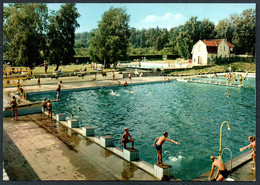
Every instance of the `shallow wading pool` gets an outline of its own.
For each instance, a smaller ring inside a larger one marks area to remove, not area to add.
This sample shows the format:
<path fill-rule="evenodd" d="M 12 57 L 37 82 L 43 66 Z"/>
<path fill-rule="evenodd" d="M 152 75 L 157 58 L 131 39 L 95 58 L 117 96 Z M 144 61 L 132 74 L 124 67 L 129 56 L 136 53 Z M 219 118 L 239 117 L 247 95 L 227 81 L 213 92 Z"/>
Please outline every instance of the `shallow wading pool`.
<path fill-rule="evenodd" d="M 169 133 L 169 138 L 181 143 L 179 145 L 166 141 L 163 145 L 163 162 L 167 163 L 173 166 L 173 175 L 183 180 L 191 180 L 210 170 L 211 166 L 211 162 L 209 158 L 212 155 L 218 155 L 219 143 L 219 132 L 222 121 L 229 121 L 231 130 L 228 130 L 226 123 L 223 127 L 222 136 L 222 149 L 226 147 L 230 148 L 233 153 L 233 158 L 241 154 L 239 148 L 249 144 L 247 137 L 251 135 L 255 135 L 255 78 L 248 78 L 243 87 L 232 87 L 210 84 L 188 83 L 176 81 L 165 83 L 159 83 L 121 87 L 110 87 L 98 89 L 77 91 L 61 91 L 61 101 L 53 103 L 53 113 L 64 113 L 68 116 L 73 113 L 80 122 L 82 126 L 90 126 L 95 128 L 95 132 L 97 136 L 110 135 L 114 138 L 116 146 L 121 147 L 121 139 L 125 127 L 129 127 L 130 133 L 135 140 L 135 147 L 140 150 L 140 158 L 152 164 L 157 163 L 156 150 L 153 146 L 154 139 L 162 135 L 165 130 Z M 46 93 L 42 94 L 28 94 L 28 101 L 42 101 L 43 98 L 52 99 L 56 99 L 56 93 Z M 223 157 L 224 162 L 229 161 L 229 155 L 227 151 Z M 227 91 L 231 94 L 230 98 L 225 94 Z M 111 88 L 116 94 L 111 96 Z M 82 112 L 76 109 L 81 106 Z M 134 94 L 129 93 L 134 89 Z"/>

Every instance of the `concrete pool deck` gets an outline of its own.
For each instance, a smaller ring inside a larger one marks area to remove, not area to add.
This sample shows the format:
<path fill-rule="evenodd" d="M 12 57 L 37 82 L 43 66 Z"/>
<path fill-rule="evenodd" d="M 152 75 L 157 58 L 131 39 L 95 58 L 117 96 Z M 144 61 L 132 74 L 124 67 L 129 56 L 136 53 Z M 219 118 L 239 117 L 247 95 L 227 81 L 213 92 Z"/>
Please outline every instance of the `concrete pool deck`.
<path fill-rule="evenodd" d="M 72 131 L 68 138 L 68 129 L 63 128 L 66 136 L 64 140 L 59 139 L 56 134 L 50 134 L 47 128 L 53 129 L 55 123 L 47 120 L 39 114 L 35 115 L 19 116 L 17 122 L 12 121 L 11 118 L 4 118 L 4 147 L 5 151 L 12 150 L 18 151 L 13 160 L 20 160 L 20 164 L 12 161 L 5 163 L 6 170 L 11 180 L 98 180 L 159 180 L 143 170 L 113 154 L 113 153 L 88 140 L 83 141 L 80 135 Z M 77 77 L 74 80 L 61 77 L 57 80 L 53 80 L 51 84 L 46 83 L 39 87 L 35 85 L 31 85 L 26 87 L 27 92 L 35 93 L 40 92 L 56 91 L 58 81 L 62 80 L 63 84 L 62 91 L 73 89 L 93 88 L 107 86 L 117 86 L 117 82 L 109 79 L 98 80 L 96 84 L 92 85 L 91 77 L 85 81 L 79 81 Z M 129 85 L 163 82 L 164 76 L 156 77 L 132 77 L 132 82 L 128 81 Z M 8 88 L 4 90 L 4 106 L 8 104 L 10 100 L 10 95 L 16 93 L 16 88 Z M 38 120 L 46 127 L 43 130 L 34 120 L 36 115 Z M 253 176 L 246 176 L 245 179 L 251 181 Z M 121 78 L 120 81 L 123 82 L 129 80 L 126 78 Z M 70 136 L 74 138 L 73 141 L 69 141 Z M 15 147 L 8 148 L 10 143 Z M 180 77 L 168 77 L 172 79 Z M 14 152 L 11 151 L 7 154 L 9 155 Z M 238 174 L 238 177 L 245 173 Z M 26 170 L 26 175 L 22 172 Z M 18 173 L 23 175 L 18 177 Z M 74 150 L 71 146 L 75 146 Z M 98 153 L 100 157 L 96 157 Z"/>
<path fill-rule="evenodd" d="M 12 121 L 11 118 L 4 118 L 4 154 L 3 156 L 5 169 L 11 180 L 134 180 L 149 181 L 160 180 L 155 177 L 126 161 L 109 151 L 103 148 L 70 129 L 56 123 L 56 121 L 51 121 L 41 114 L 32 114 L 34 115 L 20 116 L 18 121 Z M 38 119 L 37 123 L 34 121 Z"/>

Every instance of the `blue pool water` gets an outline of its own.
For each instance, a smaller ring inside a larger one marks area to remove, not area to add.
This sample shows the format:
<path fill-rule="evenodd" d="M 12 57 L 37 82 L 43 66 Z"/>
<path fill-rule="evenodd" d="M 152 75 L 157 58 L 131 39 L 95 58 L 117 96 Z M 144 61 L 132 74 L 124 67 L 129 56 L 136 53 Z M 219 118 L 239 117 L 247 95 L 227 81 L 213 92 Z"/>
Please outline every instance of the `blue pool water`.
<path fill-rule="evenodd" d="M 233 157 L 240 155 L 239 148 L 249 144 L 247 137 L 251 135 L 255 135 L 255 78 L 250 78 L 244 83 L 245 87 L 230 87 L 206 84 L 190 83 L 175 81 L 167 83 L 160 83 L 122 87 L 104 88 L 92 90 L 63 92 L 65 91 L 61 91 L 61 101 L 53 103 L 54 107 L 53 109 L 54 113 L 65 113 L 69 116 L 72 113 L 77 116 L 82 126 L 90 126 L 95 128 L 95 132 L 98 136 L 105 135 L 110 135 L 114 137 L 116 146 L 121 147 L 121 138 L 125 127 L 129 127 L 130 133 L 135 140 L 135 147 L 140 150 L 140 158 L 152 164 L 157 163 L 156 150 L 153 146 L 153 141 L 165 131 L 169 133 L 169 138 L 174 140 L 180 142 L 180 146 L 166 141 L 163 146 L 163 162 L 167 163 L 173 166 L 173 175 L 183 180 L 191 180 L 210 170 L 211 164 L 209 157 L 212 155 L 218 155 L 219 143 L 219 131 L 222 121 L 229 121 L 231 130 L 227 130 L 227 125 L 224 123 L 222 134 L 222 149 L 226 147 L 230 148 L 233 153 Z M 29 101 L 40 101 L 45 97 L 48 99 L 56 99 L 56 93 L 51 93 L 47 94 L 28 94 Z M 227 151 L 223 158 L 224 162 L 230 159 Z M 110 94 L 110 88 L 120 96 L 115 96 Z M 231 94 L 229 99 L 225 94 L 227 90 Z M 77 111 L 77 107 L 81 107 L 83 111 Z M 136 90 L 134 94 L 130 93 L 132 89 Z"/>

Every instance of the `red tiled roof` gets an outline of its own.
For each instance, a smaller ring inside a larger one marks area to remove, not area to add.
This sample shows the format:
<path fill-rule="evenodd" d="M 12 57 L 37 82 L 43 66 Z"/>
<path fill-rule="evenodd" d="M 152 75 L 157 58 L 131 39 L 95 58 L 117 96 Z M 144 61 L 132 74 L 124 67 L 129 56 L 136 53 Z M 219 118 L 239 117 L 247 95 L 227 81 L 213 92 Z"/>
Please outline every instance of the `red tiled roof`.
<path fill-rule="evenodd" d="M 212 40 L 202 40 L 203 43 L 208 47 L 216 47 L 225 39 L 216 39 Z M 227 42 L 229 46 L 230 47 L 234 47 L 234 45 L 233 45 L 229 42 Z"/>

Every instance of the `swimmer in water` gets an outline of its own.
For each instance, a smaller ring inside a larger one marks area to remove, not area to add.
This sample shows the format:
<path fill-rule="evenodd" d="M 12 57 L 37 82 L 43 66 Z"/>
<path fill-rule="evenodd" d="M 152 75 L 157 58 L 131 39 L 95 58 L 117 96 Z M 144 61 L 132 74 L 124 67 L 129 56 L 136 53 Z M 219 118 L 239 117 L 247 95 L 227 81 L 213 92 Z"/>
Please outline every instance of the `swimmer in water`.
<path fill-rule="evenodd" d="M 156 147 L 157 153 L 157 159 L 158 163 L 156 164 L 161 165 L 163 165 L 162 158 L 162 145 L 166 140 L 176 144 L 176 145 L 180 145 L 181 144 L 177 142 L 167 138 L 168 137 L 168 133 L 166 131 L 165 133 L 164 131 L 163 136 L 156 138 L 154 142 L 153 146 Z"/>
<path fill-rule="evenodd" d="M 239 85 L 240 87 L 242 83 L 242 79 L 243 79 L 241 74 L 239 74 Z"/>
<path fill-rule="evenodd" d="M 121 85 L 121 81 L 117 81 L 119 87 Z"/>
<path fill-rule="evenodd" d="M 78 107 L 78 111 L 82 111 L 81 107 Z"/>
<path fill-rule="evenodd" d="M 151 91 L 148 95 L 148 96 L 152 94 L 152 93 Z"/>
<path fill-rule="evenodd" d="M 108 94 L 113 95 L 117 94 L 114 92 L 112 92 L 114 91 L 110 89 L 110 93 Z"/>
<path fill-rule="evenodd" d="M 166 78 L 164 78 L 163 82 L 165 83 L 166 82 Z"/>
<path fill-rule="evenodd" d="M 230 95 L 230 94 L 228 94 L 227 96 L 229 99 Z"/>
<path fill-rule="evenodd" d="M 131 92 L 133 95 L 134 91 L 133 88 Z"/>
<path fill-rule="evenodd" d="M 120 96 L 120 94 L 116 94 L 113 90 L 110 89 L 110 93 L 108 94 L 115 96 Z"/>

